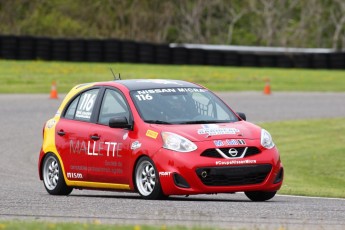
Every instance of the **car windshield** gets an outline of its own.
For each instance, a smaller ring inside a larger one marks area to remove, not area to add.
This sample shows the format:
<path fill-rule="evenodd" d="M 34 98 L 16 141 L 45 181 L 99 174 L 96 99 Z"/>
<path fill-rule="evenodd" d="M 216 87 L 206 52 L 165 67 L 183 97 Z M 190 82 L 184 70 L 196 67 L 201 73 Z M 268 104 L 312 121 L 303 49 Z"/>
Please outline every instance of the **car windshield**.
<path fill-rule="evenodd" d="M 238 121 L 237 116 L 217 97 L 212 93 L 205 89 L 201 88 L 152 88 L 154 89 L 136 90 L 131 92 L 131 96 L 135 104 L 140 115 L 144 121 L 148 123 L 165 124 L 194 124 L 217 123 L 222 123 Z"/>

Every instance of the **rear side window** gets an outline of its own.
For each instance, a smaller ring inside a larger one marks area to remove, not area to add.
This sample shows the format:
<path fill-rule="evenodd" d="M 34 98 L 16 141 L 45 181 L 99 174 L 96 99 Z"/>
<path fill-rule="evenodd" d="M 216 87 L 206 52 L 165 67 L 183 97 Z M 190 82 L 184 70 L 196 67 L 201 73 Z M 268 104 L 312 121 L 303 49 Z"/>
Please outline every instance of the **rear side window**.
<path fill-rule="evenodd" d="M 70 119 L 72 119 L 84 121 L 90 121 L 91 119 L 92 113 L 96 100 L 99 90 L 100 89 L 93 89 L 83 93 L 79 96 L 74 99 L 67 109 L 65 114 L 65 118 Z"/>
<path fill-rule="evenodd" d="M 74 119 L 75 112 L 80 98 L 80 96 L 78 96 L 78 97 L 73 100 L 73 101 L 69 106 L 65 114 L 65 118 L 70 119 Z"/>

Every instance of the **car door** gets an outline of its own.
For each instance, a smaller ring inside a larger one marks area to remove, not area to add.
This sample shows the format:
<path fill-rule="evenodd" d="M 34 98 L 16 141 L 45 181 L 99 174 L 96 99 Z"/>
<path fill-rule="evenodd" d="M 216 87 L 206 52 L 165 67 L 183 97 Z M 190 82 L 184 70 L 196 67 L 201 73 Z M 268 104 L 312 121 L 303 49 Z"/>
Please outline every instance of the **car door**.
<path fill-rule="evenodd" d="M 129 184 L 130 173 L 129 170 L 129 163 L 131 155 L 129 133 L 132 131 L 122 128 L 109 128 L 109 119 L 113 117 L 126 117 L 128 121 L 130 118 L 130 114 L 129 107 L 123 95 L 118 90 L 107 88 L 104 93 L 103 99 L 99 108 L 99 115 L 96 124 L 93 124 L 89 134 L 97 138 L 98 139 L 93 141 L 90 150 L 92 151 L 92 155 L 88 157 L 88 170 L 89 180 L 93 182 L 124 184 Z"/>
<path fill-rule="evenodd" d="M 56 127 L 56 146 L 60 156 L 64 165 L 66 176 L 69 180 L 86 181 L 88 180 L 88 158 L 90 154 L 90 146 L 92 143 L 89 134 L 91 127 L 92 116 L 98 94 L 100 90 L 99 88 L 88 90 L 75 97 L 67 107 L 61 117 Z"/>

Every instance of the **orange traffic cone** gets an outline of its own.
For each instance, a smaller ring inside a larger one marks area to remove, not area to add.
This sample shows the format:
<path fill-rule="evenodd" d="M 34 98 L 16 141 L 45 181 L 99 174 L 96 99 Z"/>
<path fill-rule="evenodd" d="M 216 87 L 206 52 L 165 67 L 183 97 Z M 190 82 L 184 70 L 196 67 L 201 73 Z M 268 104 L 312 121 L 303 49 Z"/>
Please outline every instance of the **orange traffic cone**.
<path fill-rule="evenodd" d="M 51 86 L 50 99 L 58 99 L 58 95 L 57 90 L 56 83 L 57 82 L 53 81 Z"/>
<path fill-rule="evenodd" d="M 264 80 L 266 81 L 263 93 L 266 95 L 270 95 L 271 93 L 270 80 L 268 79 Z"/>

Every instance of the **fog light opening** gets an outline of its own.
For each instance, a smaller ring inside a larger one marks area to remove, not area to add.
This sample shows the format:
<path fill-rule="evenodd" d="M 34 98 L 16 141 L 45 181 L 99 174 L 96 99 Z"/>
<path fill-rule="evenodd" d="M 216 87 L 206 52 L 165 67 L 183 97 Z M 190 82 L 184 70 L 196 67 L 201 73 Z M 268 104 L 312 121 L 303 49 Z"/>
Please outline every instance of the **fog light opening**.
<path fill-rule="evenodd" d="M 206 173 L 208 172 L 204 171 L 201 173 L 202 178 L 206 178 L 208 174 Z"/>
<path fill-rule="evenodd" d="M 190 188 L 190 186 L 184 178 L 180 175 L 176 173 L 174 173 L 173 177 L 175 185 L 182 188 Z"/>
<path fill-rule="evenodd" d="M 283 168 L 281 168 L 274 181 L 274 184 L 280 183 L 283 179 L 284 172 Z"/>

